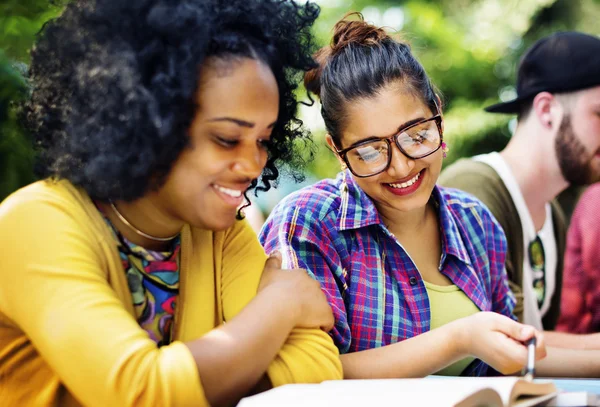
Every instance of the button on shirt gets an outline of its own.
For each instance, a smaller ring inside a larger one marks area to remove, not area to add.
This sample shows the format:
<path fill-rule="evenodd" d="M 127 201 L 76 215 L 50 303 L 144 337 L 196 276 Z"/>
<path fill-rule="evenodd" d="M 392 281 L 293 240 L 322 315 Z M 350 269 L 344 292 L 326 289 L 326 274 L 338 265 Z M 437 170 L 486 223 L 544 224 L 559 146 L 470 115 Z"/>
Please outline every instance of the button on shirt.
<path fill-rule="evenodd" d="M 260 240 L 268 253 L 278 249 L 282 254 L 284 267 L 305 269 L 320 282 L 334 313 L 336 324 L 330 333 L 341 353 L 355 352 L 392 344 L 428 331 L 431 319 L 429 301 L 425 286 L 419 272 L 407 253 L 383 223 L 373 202 L 354 181 L 347 169 L 335 179 L 324 180 L 294 193 L 282 200 L 271 213 L 260 234 Z M 494 311 L 513 318 L 514 297 L 510 291 L 504 266 L 506 247 L 506 239 L 500 227 L 487 208 L 473 196 L 457 190 L 435 186 L 432 196 L 438 210 L 441 234 L 442 253 L 439 270 L 462 290 L 481 311 Z M 485 375 L 488 366 L 477 360 L 464 371 L 463 375 Z"/>

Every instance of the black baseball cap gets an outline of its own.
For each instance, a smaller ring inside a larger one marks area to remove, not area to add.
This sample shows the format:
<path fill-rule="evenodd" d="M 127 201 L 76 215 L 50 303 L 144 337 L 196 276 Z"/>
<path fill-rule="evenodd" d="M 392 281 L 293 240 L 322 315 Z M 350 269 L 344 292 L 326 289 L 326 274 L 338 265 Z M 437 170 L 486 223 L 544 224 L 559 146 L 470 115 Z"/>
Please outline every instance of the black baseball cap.
<path fill-rule="evenodd" d="M 517 97 L 513 100 L 489 106 L 485 110 L 492 113 L 519 113 L 522 103 L 532 98 L 539 93 L 545 91 L 555 93 L 569 92 L 589 88 L 600 85 L 600 38 L 579 32 L 558 32 L 537 41 L 522 57 L 519 66 L 517 78 Z"/>

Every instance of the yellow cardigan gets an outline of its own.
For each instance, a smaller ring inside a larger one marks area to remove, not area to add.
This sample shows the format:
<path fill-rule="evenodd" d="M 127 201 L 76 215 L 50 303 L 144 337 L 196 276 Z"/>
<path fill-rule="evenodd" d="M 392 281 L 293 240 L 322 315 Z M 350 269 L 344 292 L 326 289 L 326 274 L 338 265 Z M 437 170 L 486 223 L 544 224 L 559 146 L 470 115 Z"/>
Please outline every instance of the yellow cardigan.
<path fill-rule="evenodd" d="M 185 227 L 182 232 L 180 291 L 174 326 L 174 343 L 158 348 L 136 321 L 130 293 L 119 255 L 108 227 L 86 193 L 66 181 L 39 181 L 16 192 L 0 204 L 0 406 L 86 405 L 91 406 L 172 406 L 207 405 L 195 362 L 184 342 L 196 339 L 236 315 L 255 295 L 266 257 L 254 233 L 245 221 L 239 221 L 224 233 Z M 267 371 L 274 386 L 299 382 L 313 382 L 343 378 L 337 349 L 328 335 L 320 330 L 295 328 Z"/>

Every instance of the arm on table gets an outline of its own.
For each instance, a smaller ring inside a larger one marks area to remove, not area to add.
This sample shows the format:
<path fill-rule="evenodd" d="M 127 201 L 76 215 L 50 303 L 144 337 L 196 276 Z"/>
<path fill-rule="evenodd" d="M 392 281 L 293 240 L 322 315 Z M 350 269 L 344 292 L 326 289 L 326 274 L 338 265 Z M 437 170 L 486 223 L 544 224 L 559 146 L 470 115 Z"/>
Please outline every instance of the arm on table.
<path fill-rule="evenodd" d="M 108 282 L 102 259 L 94 242 L 89 235 L 67 211 L 54 204 L 28 203 L 15 209 L 0 222 L 0 230 L 11 231 L 0 235 L 0 244 L 12 255 L 4 259 L 0 277 L 0 303 L 7 314 L 25 333 L 45 361 L 75 397 L 86 405 L 152 406 L 225 404 L 236 401 L 248 392 L 264 374 L 293 329 L 297 318 L 296 302 L 275 286 L 266 288 L 255 299 L 256 290 L 244 290 L 249 293 L 239 304 L 238 315 L 232 316 L 226 325 L 213 330 L 203 337 L 185 344 L 178 342 L 159 348 L 126 310 Z M 336 350 L 326 334 L 317 332 L 290 340 L 298 353 L 310 346 L 323 351 L 321 356 L 313 351 L 312 365 L 323 369 L 319 377 L 334 378 Z M 263 253 L 261 268 L 253 272 L 259 279 L 266 260 Z M 329 364 L 320 359 L 327 355 Z M 329 344 L 318 336 L 325 336 Z M 274 302 L 282 305 L 273 308 Z"/>
<path fill-rule="evenodd" d="M 518 323 L 509 318 L 493 312 L 481 312 L 471 316 L 456 320 L 438 328 L 394 344 L 341 356 L 346 378 L 374 378 L 421 377 L 432 374 L 465 357 L 472 356 L 482 360 L 503 374 L 510 374 L 518 371 L 525 365 L 527 358 L 527 349 L 521 343 L 536 335 L 540 345 L 536 348 L 536 359 L 543 359 L 546 354 L 543 338 L 532 328 Z"/>
<path fill-rule="evenodd" d="M 269 380 L 262 380 L 261 389 L 291 383 L 317 382 L 341 378 L 342 374 L 338 353 L 330 337 L 319 328 L 302 328 L 298 326 L 301 315 L 302 304 L 299 299 L 304 287 L 273 283 L 259 289 L 266 257 L 252 229 L 244 222 L 238 222 L 234 228 L 228 232 L 223 243 L 222 297 L 224 318 L 227 323 L 205 337 L 211 341 L 211 347 L 203 347 L 202 358 L 209 361 L 218 358 L 222 363 L 211 363 L 211 372 L 201 376 L 206 388 L 208 379 L 218 391 L 218 399 L 226 398 L 230 401 L 236 401 L 253 387 L 266 372 Z M 281 268 L 279 260 L 269 259 L 267 267 L 276 271 Z M 200 357 L 199 349 L 194 348 L 192 352 Z M 234 391 L 245 388 L 245 392 Z"/>
<path fill-rule="evenodd" d="M 570 349 L 551 347 L 547 347 L 547 357 L 536 364 L 536 375 L 543 377 L 600 377 L 600 350 L 590 350 Z"/>
<path fill-rule="evenodd" d="M 600 333 L 586 334 L 573 334 L 564 332 L 550 331 L 545 331 L 544 336 L 546 339 L 546 344 L 551 347 L 578 350 L 600 350 Z"/>

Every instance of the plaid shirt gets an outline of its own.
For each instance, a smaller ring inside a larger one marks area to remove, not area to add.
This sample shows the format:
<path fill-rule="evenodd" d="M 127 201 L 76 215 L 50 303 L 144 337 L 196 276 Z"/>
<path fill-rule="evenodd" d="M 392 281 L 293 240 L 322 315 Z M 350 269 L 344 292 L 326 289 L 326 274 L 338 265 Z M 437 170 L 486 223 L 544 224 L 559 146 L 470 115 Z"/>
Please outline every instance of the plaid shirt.
<path fill-rule="evenodd" d="M 600 216 L 598 212 L 600 205 L 600 182 L 589 187 L 581 197 L 573 213 L 568 231 L 564 267 L 560 312 L 560 317 L 556 329 L 563 331 L 575 333 L 592 333 L 600 331 Z"/>
<path fill-rule="evenodd" d="M 427 292 L 419 272 L 407 253 L 382 222 L 372 201 L 354 181 L 347 169 L 334 180 L 324 180 L 290 195 L 280 202 L 270 215 L 260 234 L 260 240 L 268 254 L 277 249 L 282 253 L 284 267 L 305 269 L 320 282 L 334 312 L 335 324 L 331 334 L 341 353 L 355 352 L 387 345 L 424 333 L 430 329 L 430 310 Z M 514 298 L 509 289 L 504 265 L 506 248 L 505 235 L 487 208 L 475 198 L 461 191 L 436 186 L 432 194 L 438 205 L 442 240 L 442 255 L 440 261 L 440 271 L 462 290 L 480 310 L 497 312 L 513 318 Z M 476 359 L 462 375 L 486 375 L 487 365 Z"/>

